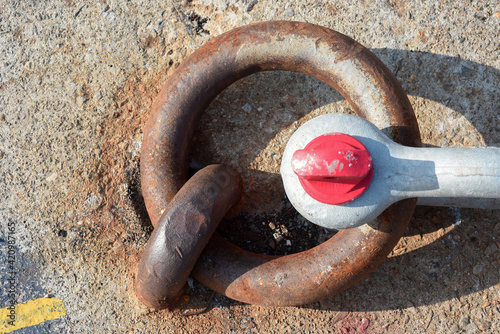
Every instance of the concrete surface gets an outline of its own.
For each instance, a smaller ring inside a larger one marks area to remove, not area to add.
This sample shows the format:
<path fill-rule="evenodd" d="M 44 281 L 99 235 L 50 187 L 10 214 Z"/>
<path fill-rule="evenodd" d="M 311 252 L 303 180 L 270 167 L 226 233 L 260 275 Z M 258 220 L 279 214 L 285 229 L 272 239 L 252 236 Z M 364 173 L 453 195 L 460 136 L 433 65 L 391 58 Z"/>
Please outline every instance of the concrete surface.
<path fill-rule="evenodd" d="M 383 333 L 491 333 L 500 332 L 500 220 L 498 211 L 423 207 L 417 208 L 408 230 L 387 261 L 360 284 L 333 298 L 301 307 L 267 308 L 244 305 L 216 295 L 207 313 L 186 318 L 181 313 L 204 308 L 212 292 L 193 281 L 185 311 L 157 312 L 141 306 L 135 297 L 132 287 L 138 258 L 152 230 L 141 198 L 138 167 L 143 125 L 148 116 L 151 102 L 161 85 L 183 59 L 203 43 L 228 30 L 248 23 L 270 20 L 297 20 L 323 25 L 352 37 L 372 50 L 396 74 L 410 98 L 418 118 L 424 144 L 436 146 L 500 146 L 500 6 L 494 2 L 414 1 L 324 1 L 208 0 L 147 2 L 143 1 L 0 0 L 0 253 L 0 308 L 7 307 L 10 265 L 16 270 L 15 303 L 46 297 L 64 300 L 66 315 L 17 331 L 21 333 L 133 332 L 138 333 L 160 332 Z M 332 233 L 315 228 L 294 214 L 284 199 L 279 173 L 280 159 L 287 139 L 300 124 L 317 115 L 332 112 L 351 112 L 347 103 L 333 89 L 306 75 L 280 72 L 254 75 L 231 86 L 210 106 L 198 128 L 192 154 L 197 163 L 224 162 L 238 167 L 246 182 L 246 203 L 236 223 L 246 246 L 281 253 L 297 251 L 328 238 Z M 8 263 L 9 227 L 13 227 L 16 248 L 15 262 Z M 276 234 L 283 234 L 288 243 L 275 238 Z"/>

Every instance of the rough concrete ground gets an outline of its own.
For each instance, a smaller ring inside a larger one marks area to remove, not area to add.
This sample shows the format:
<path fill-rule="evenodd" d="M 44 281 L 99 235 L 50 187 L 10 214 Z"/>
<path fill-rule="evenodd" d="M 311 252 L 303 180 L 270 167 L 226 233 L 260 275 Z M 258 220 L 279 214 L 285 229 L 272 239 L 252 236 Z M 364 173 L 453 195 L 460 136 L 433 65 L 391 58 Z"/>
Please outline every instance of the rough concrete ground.
<path fill-rule="evenodd" d="M 350 36 L 372 50 L 392 70 L 408 94 L 418 118 L 424 144 L 438 146 L 500 146 L 500 6 L 494 2 L 414 1 L 305 1 L 225 0 L 161 1 L 72 1 L 0 0 L 0 273 L 1 279 L 0 308 L 7 305 L 7 224 L 15 224 L 18 303 L 46 296 L 65 300 L 67 315 L 17 332 L 23 333 L 82 332 L 178 332 L 443 333 L 500 332 L 500 221 L 498 211 L 418 207 L 408 231 L 387 261 L 360 284 L 333 298 L 300 307 L 267 308 L 244 305 L 216 294 L 208 313 L 184 318 L 180 312 L 150 311 L 138 303 L 132 288 L 136 264 L 151 231 L 140 194 L 139 161 L 143 126 L 159 87 L 185 57 L 214 36 L 241 25 L 266 20 L 298 20 L 322 25 Z M 239 224 L 255 240 L 270 241 L 277 228 L 297 229 L 296 235 L 287 235 L 293 246 L 275 245 L 279 252 L 292 252 L 310 235 L 310 246 L 330 236 L 293 215 L 288 221 L 279 174 L 280 155 L 289 136 L 302 122 L 325 112 L 350 112 L 349 106 L 338 93 L 316 80 L 301 74 L 280 72 L 256 74 L 231 86 L 209 107 L 197 131 L 193 156 L 199 163 L 224 162 L 238 167 L 245 177 L 247 202 Z M 188 311 L 204 308 L 212 293 L 194 281 Z M 262 249 L 274 248 L 264 242 Z"/>

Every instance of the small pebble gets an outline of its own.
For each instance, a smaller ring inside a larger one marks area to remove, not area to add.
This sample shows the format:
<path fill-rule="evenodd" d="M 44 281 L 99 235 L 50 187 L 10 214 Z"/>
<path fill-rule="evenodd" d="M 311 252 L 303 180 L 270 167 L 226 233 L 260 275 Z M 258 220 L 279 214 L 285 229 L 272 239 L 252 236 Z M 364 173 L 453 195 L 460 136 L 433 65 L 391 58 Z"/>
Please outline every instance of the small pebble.
<path fill-rule="evenodd" d="M 469 317 L 466 316 L 462 317 L 459 321 L 460 328 L 461 327 L 466 327 L 470 322 L 470 321 Z"/>
<path fill-rule="evenodd" d="M 273 236 L 278 244 L 280 242 L 285 238 L 280 234 L 278 233 L 274 233 Z"/>
<path fill-rule="evenodd" d="M 246 103 L 247 104 L 243 105 L 242 109 L 246 112 L 251 112 L 252 108 L 251 108 L 250 104 Z"/>
<path fill-rule="evenodd" d="M 245 9 L 246 12 L 248 13 L 252 11 L 254 7 L 258 2 L 258 0 L 254 0 L 252 1 L 251 1 Z"/>
<path fill-rule="evenodd" d="M 274 223 L 271 222 L 268 224 L 271 229 L 274 230 L 276 227 Z"/>
<path fill-rule="evenodd" d="M 369 325 L 369 320 L 365 318 L 364 317 L 361 321 L 360 327 L 359 329 L 363 331 L 367 329 Z"/>
<path fill-rule="evenodd" d="M 478 275 L 482 273 L 484 270 L 484 265 L 480 264 L 479 264 L 473 267 L 473 273 L 474 275 Z"/>
<path fill-rule="evenodd" d="M 192 277 L 190 276 L 189 275 L 187 282 L 188 286 L 192 289 L 194 289 L 194 281 Z"/>
<path fill-rule="evenodd" d="M 488 322 L 479 322 L 477 325 L 477 326 L 480 330 L 484 331 L 488 329 L 489 329 L 490 325 L 490 323 Z"/>
<path fill-rule="evenodd" d="M 85 98 L 82 96 L 78 96 L 76 99 L 76 104 L 80 107 L 82 107 L 85 102 Z"/>
<path fill-rule="evenodd" d="M 489 256 L 498 251 L 498 246 L 494 243 L 492 243 L 486 248 L 485 253 L 488 257 Z"/>
<path fill-rule="evenodd" d="M 291 8 L 287 8 L 283 13 L 283 15 L 287 17 L 291 17 L 295 16 L 295 11 Z"/>
<path fill-rule="evenodd" d="M 45 179 L 47 180 L 45 181 L 51 182 L 55 180 L 57 180 L 55 179 L 59 176 L 58 175 L 57 173 L 53 173 Z"/>

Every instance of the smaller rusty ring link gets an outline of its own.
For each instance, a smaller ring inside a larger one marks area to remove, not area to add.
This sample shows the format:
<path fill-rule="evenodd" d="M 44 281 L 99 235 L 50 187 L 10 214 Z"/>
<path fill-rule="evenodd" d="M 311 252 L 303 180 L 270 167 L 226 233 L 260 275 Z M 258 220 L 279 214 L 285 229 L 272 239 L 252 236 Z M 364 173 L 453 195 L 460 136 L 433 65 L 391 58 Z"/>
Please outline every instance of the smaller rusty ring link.
<path fill-rule="evenodd" d="M 151 221 L 156 226 L 163 212 L 168 209 L 169 203 L 187 180 L 188 150 L 196 121 L 212 100 L 223 90 L 238 79 L 259 71 L 276 70 L 296 71 L 316 77 L 339 91 L 358 114 L 381 128 L 396 142 L 409 146 L 420 146 L 420 136 L 414 112 L 403 89 L 385 65 L 370 51 L 350 38 L 332 30 L 312 24 L 297 22 L 275 21 L 253 24 L 235 29 L 213 39 L 188 57 L 167 81 L 154 103 L 152 114 L 145 127 L 141 159 L 141 180 L 144 198 Z M 225 240 L 215 231 L 193 268 L 191 275 L 203 284 L 223 295 L 246 303 L 270 306 L 299 305 L 326 298 L 344 290 L 365 277 L 383 261 L 404 233 L 415 207 L 416 199 L 410 199 L 393 204 L 376 221 L 358 228 L 342 230 L 326 242 L 305 252 L 284 256 L 261 255 L 246 251 Z M 162 247 L 152 250 L 159 259 Z M 185 237 L 178 234 L 179 240 Z"/>
<path fill-rule="evenodd" d="M 135 286 L 139 299 L 148 307 L 162 309 L 175 305 L 182 295 L 189 276 L 197 260 L 219 223 L 231 207 L 238 203 L 242 195 L 243 185 L 240 175 L 228 166 L 222 165 L 211 165 L 202 169 L 189 179 L 172 200 L 157 224 L 147 244 L 140 261 Z"/>

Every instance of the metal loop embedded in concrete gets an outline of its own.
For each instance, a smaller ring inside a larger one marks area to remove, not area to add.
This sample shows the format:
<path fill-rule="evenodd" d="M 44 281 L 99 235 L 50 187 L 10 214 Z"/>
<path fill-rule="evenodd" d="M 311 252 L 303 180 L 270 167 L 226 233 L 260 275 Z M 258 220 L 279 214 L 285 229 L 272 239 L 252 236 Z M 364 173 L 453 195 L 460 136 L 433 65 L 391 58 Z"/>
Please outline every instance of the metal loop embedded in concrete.
<path fill-rule="evenodd" d="M 240 78 L 259 71 L 278 70 L 296 71 L 316 77 L 339 91 L 359 115 L 366 118 L 379 127 L 389 129 L 392 140 L 408 146 L 420 146 L 420 140 L 417 122 L 407 97 L 400 85 L 383 63 L 367 49 L 350 38 L 329 29 L 308 23 L 279 21 L 259 23 L 237 28 L 213 39 L 188 57 L 168 80 L 154 103 L 152 114 L 145 127 L 141 161 L 141 179 L 145 203 L 153 225 L 157 224 L 162 213 L 187 179 L 188 148 L 196 121 L 209 104 L 221 91 Z M 300 305 L 329 297 L 349 287 L 370 273 L 391 251 L 404 232 L 412 214 L 416 200 L 412 199 L 396 203 L 387 209 L 376 222 L 357 228 L 340 231 L 328 241 L 305 252 L 280 257 L 256 254 L 240 249 L 215 233 L 195 265 L 192 274 L 196 279 L 210 288 L 231 298 L 247 303 L 263 305 Z"/>

